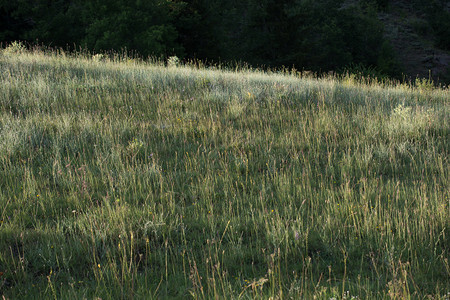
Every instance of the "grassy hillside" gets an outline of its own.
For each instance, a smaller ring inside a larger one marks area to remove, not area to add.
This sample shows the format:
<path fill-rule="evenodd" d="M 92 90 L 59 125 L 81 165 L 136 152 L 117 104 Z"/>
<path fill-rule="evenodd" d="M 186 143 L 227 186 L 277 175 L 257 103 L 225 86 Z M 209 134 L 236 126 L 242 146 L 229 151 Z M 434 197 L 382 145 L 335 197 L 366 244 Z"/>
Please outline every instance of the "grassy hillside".
<path fill-rule="evenodd" d="M 448 299 L 450 291 L 449 232 L 449 126 L 450 91 L 433 88 L 425 82 L 417 88 L 392 85 L 361 84 L 349 77 L 341 80 L 330 78 L 318 80 L 286 74 L 267 74 L 255 71 L 208 70 L 191 66 L 164 66 L 121 58 L 114 61 L 53 53 L 29 52 L 10 48 L 0 52 L 0 292 L 7 299 L 65 298 L 72 299 L 224 298 L 229 299 L 274 298 L 365 299 L 425 298 Z"/>

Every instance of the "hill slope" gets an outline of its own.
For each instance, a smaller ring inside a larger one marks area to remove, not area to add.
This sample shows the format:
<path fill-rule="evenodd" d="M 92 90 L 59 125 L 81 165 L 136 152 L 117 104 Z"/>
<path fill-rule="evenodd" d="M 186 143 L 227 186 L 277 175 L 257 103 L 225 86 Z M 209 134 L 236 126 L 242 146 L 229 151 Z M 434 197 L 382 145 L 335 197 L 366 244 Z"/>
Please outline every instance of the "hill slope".
<path fill-rule="evenodd" d="M 314 298 L 350 297 L 368 298 L 447 297 L 449 290 L 448 246 L 449 206 L 449 90 L 435 89 L 425 85 L 415 89 L 405 86 L 384 86 L 357 84 L 352 78 L 315 80 L 287 74 L 199 69 L 191 66 L 170 67 L 138 62 L 126 58 L 112 61 L 50 53 L 14 51 L 0 51 L 0 291 L 5 299 L 68 298 L 200 298 Z"/>
<path fill-rule="evenodd" d="M 390 41 L 394 48 L 398 59 L 403 68 L 404 73 L 413 78 L 419 77 L 426 78 L 430 76 L 437 82 L 450 82 L 450 52 L 442 49 L 436 46 L 436 36 L 429 22 L 426 12 L 414 6 L 410 1 L 397 0 L 393 1 L 389 1 L 389 10 L 379 13 L 379 18 L 383 23 L 385 27 L 385 37 Z M 447 11 L 450 11 L 450 6 L 447 4 Z M 447 26 L 443 23 L 442 26 Z"/>

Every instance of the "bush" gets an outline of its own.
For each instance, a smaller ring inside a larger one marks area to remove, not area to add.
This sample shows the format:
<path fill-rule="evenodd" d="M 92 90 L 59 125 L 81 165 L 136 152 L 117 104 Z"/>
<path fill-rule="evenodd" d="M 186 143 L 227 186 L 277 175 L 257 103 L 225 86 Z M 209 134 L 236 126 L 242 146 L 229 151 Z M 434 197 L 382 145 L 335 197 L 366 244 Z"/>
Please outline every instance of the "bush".
<path fill-rule="evenodd" d="M 358 64 L 352 63 L 337 72 L 343 75 L 344 81 L 351 79 L 355 81 L 359 81 L 364 79 L 369 80 L 373 79 L 380 80 L 386 79 L 387 75 L 383 74 L 377 67 L 369 66 L 364 65 L 360 63 Z"/>
<path fill-rule="evenodd" d="M 4 49 L 4 53 L 9 54 L 17 54 L 22 53 L 26 51 L 26 47 L 25 46 L 22 42 L 18 41 L 14 41 L 8 46 Z"/>
<path fill-rule="evenodd" d="M 416 88 L 420 91 L 430 91 L 434 89 L 435 87 L 434 82 L 432 79 L 420 78 L 416 78 L 415 83 Z"/>
<path fill-rule="evenodd" d="M 170 56 L 167 61 L 167 66 L 170 67 L 175 67 L 179 66 L 180 62 L 179 58 L 176 56 Z"/>

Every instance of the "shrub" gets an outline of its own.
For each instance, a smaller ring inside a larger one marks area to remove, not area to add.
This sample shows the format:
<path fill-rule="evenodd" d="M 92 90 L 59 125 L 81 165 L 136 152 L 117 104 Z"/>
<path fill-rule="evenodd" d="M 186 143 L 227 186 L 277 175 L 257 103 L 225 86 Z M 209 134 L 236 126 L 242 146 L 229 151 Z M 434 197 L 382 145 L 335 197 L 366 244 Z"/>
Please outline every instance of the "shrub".
<path fill-rule="evenodd" d="M 9 54 L 15 54 L 22 53 L 26 51 L 26 47 L 25 46 L 22 42 L 18 41 L 14 41 L 8 46 L 4 49 L 4 53 Z"/>
<path fill-rule="evenodd" d="M 169 67 L 175 67 L 179 66 L 180 62 L 179 58 L 176 56 L 170 56 L 167 61 L 168 68 Z"/>
<path fill-rule="evenodd" d="M 431 79 L 421 78 L 416 78 L 415 82 L 416 88 L 420 91 L 430 91 L 434 89 L 435 88 L 434 83 L 435 82 Z"/>

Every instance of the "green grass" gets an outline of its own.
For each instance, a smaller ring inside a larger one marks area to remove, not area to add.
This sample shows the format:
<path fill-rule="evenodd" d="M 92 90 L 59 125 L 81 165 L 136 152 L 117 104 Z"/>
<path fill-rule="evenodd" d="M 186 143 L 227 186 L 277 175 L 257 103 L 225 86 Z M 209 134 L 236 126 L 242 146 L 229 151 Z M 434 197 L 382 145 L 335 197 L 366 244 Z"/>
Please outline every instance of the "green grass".
<path fill-rule="evenodd" d="M 314 79 L 293 74 L 265 73 L 251 70 L 233 71 L 147 63 L 125 58 L 110 60 L 63 53 L 7 49 L 0 52 L 0 292 L 7 299 L 53 298 L 58 299 L 132 299 L 167 298 L 224 299 L 281 298 L 392 299 L 417 298 L 450 299 L 449 235 L 449 123 L 450 93 L 448 89 L 420 88 L 391 84 L 358 83 L 351 77 Z"/>

